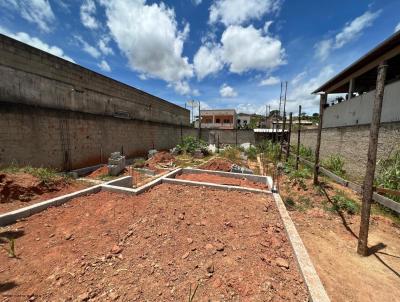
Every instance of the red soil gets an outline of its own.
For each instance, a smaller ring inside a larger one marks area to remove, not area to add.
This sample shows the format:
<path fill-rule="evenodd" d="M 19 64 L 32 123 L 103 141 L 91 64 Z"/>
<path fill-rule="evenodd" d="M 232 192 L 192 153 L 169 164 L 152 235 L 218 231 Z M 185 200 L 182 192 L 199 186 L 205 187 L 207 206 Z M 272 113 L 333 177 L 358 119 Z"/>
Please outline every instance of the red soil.
<path fill-rule="evenodd" d="M 214 158 L 216 159 L 211 159 L 211 160 L 204 164 L 199 166 L 200 169 L 209 170 L 219 171 L 230 172 L 231 169 L 233 164 L 230 160 L 222 158 Z"/>
<path fill-rule="evenodd" d="M 12 301 L 34 299 L 41 301 L 186 301 L 190 289 L 199 286 L 194 301 L 307 301 L 306 289 L 276 208 L 269 195 L 162 184 L 144 194 L 133 196 L 104 192 L 76 199 L 62 206 L 49 209 L 6 228 L 0 229 L 0 236 L 15 237 L 16 258 L 8 258 L 6 251 L 0 250 L 0 291 Z"/>
<path fill-rule="evenodd" d="M 182 174 L 175 177 L 181 179 L 202 182 L 206 182 L 219 184 L 224 185 L 238 186 L 265 190 L 269 187 L 265 184 L 250 181 L 244 178 L 241 179 L 222 176 L 209 174 L 205 173 L 199 174 Z"/>
<path fill-rule="evenodd" d="M 162 165 L 160 166 L 166 165 L 164 166 L 169 166 L 174 163 L 175 163 L 175 157 L 168 152 L 166 151 L 157 152 L 154 156 L 147 160 L 145 166 L 150 169 L 155 171 L 159 171 L 158 167 L 156 167 Z"/>
<path fill-rule="evenodd" d="M 51 183 L 46 184 L 30 174 L 24 173 L 18 173 L 14 174 L 0 174 L 0 194 L 1 198 L 0 207 L 0 213 L 4 213 L 24 207 L 46 200 L 70 193 L 86 188 L 88 185 L 84 183 L 71 180 L 67 181 L 61 178 Z"/>
<path fill-rule="evenodd" d="M 89 174 L 85 176 L 86 178 L 97 179 L 102 176 L 104 176 L 108 175 L 108 169 L 107 165 L 105 165 L 95 170 Z"/>

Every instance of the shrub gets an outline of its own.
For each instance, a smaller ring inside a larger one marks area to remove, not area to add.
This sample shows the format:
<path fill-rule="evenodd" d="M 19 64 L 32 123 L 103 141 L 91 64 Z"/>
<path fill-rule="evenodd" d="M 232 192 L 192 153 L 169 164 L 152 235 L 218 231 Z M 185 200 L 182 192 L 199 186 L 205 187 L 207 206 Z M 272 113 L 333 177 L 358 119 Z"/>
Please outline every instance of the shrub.
<path fill-rule="evenodd" d="M 322 165 L 329 170 L 334 173 L 340 176 L 344 176 L 346 172 L 345 171 L 343 167 L 344 167 L 344 161 L 342 156 L 340 155 L 330 155 L 326 160 L 322 161 Z"/>
<path fill-rule="evenodd" d="M 258 147 L 259 152 L 265 154 L 263 155 L 271 161 L 275 163 L 277 162 L 279 157 L 280 147 L 279 143 L 275 143 L 271 140 L 265 140 L 259 144 Z"/>
<path fill-rule="evenodd" d="M 293 198 L 291 197 L 287 197 L 284 199 L 284 203 L 287 209 L 290 210 L 294 210 L 296 205 L 296 204 Z"/>
<path fill-rule="evenodd" d="M 228 147 L 224 149 L 221 153 L 221 156 L 226 158 L 236 163 L 240 162 L 241 158 L 240 157 L 240 152 L 239 148 L 234 147 L 232 146 L 228 146 Z"/>
<path fill-rule="evenodd" d="M 306 159 L 312 160 L 314 157 L 312 149 L 309 147 L 303 146 L 305 145 L 300 145 L 299 152 L 300 157 L 302 157 Z"/>

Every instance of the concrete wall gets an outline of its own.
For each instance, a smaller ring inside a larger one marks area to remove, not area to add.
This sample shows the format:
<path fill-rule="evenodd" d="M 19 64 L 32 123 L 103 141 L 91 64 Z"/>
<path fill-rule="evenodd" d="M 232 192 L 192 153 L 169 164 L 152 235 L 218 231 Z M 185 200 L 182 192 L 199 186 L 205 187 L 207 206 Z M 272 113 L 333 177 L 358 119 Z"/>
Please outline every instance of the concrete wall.
<path fill-rule="evenodd" d="M 0 102 L 7 102 L 59 109 L 102 115 L 123 117 L 129 119 L 159 122 L 180 125 L 189 125 L 189 111 L 176 105 L 82 67 L 12 39 L 0 34 Z"/>
<path fill-rule="evenodd" d="M 372 116 L 372 108 L 375 95 L 375 90 L 353 98 L 347 101 L 342 102 L 326 108 L 324 115 L 323 128 L 370 124 Z M 381 122 L 400 122 L 400 81 L 395 82 L 385 86 L 385 90 L 381 118 Z"/>
<path fill-rule="evenodd" d="M 212 144 L 216 144 L 219 136 L 219 144 L 230 144 L 235 145 L 236 143 L 239 145 L 243 143 L 248 143 L 255 144 L 255 136 L 253 130 L 244 130 L 236 129 L 232 130 L 218 129 L 201 129 L 201 135 L 202 139 Z"/>
<path fill-rule="evenodd" d="M 13 163 L 21 165 L 44 166 L 67 170 L 94 165 L 106 161 L 111 152 L 121 151 L 129 157 L 146 155 L 149 149 L 155 148 L 159 150 L 171 148 L 181 141 L 181 135 L 194 134 L 193 129 L 169 124 L 162 124 L 153 122 L 121 119 L 108 116 L 100 117 L 98 115 L 55 109 L 35 107 L 27 105 L 8 103 L 2 103 L 0 107 L 0 166 Z"/>
<path fill-rule="evenodd" d="M 367 157 L 369 138 L 369 125 L 345 127 L 333 128 L 327 128 L 322 130 L 321 154 L 321 158 L 325 159 L 332 154 L 339 154 L 343 156 L 345 163 L 345 171 L 354 179 L 359 180 L 363 179 L 365 172 L 365 168 Z M 387 158 L 393 151 L 400 149 L 400 122 L 396 123 L 385 123 L 381 125 L 378 144 L 378 160 Z M 301 142 L 302 144 L 315 150 L 317 134 L 317 129 L 301 131 Z M 297 132 L 292 133 L 291 140 L 292 145 L 296 144 L 297 140 Z"/>

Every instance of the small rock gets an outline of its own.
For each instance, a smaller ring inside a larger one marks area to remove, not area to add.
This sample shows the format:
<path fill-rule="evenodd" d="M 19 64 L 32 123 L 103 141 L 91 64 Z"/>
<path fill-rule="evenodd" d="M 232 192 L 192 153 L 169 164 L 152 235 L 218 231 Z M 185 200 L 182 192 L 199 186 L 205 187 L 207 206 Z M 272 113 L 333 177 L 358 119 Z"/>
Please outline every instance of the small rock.
<path fill-rule="evenodd" d="M 37 239 L 36 237 L 36 241 L 40 241 L 40 240 L 39 236 Z"/>
<path fill-rule="evenodd" d="M 205 249 L 208 250 L 212 250 L 214 248 L 212 244 L 208 243 L 207 245 L 206 243 Z"/>
<path fill-rule="evenodd" d="M 279 257 L 279 259 L 278 257 L 275 261 L 277 266 L 282 267 L 288 269 L 289 269 L 289 265 L 288 261 L 284 259 Z"/>
<path fill-rule="evenodd" d="M 206 268 L 208 273 L 209 273 L 213 274 L 214 272 L 214 266 L 212 262 L 211 262 L 207 264 L 207 268 Z"/>
<path fill-rule="evenodd" d="M 110 292 L 109 295 L 108 295 L 111 300 L 116 301 L 119 297 L 119 295 L 118 294 L 114 292 Z"/>
<path fill-rule="evenodd" d="M 78 294 L 77 300 L 80 301 L 85 301 L 89 300 L 90 296 L 89 298 L 89 293 L 84 293 L 79 295 Z"/>
<path fill-rule="evenodd" d="M 191 253 L 187 252 L 182 256 L 182 259 L 186 259 L 189 255 Z"/>
<path fill-rule="evenodd" d="M 65 240 L 68 240 L 72 239 L 73 234 L 71 233 L 69 233 L 65 235 Z"/>
<path fill-rule="evenodd" d="M 121 249 L 123 248 L 117 245 L 114 245 L 111 250 L 110 252 L 113 254 L 117 254 L 121 253 L 123 249 Z"/>
<path fill-rule="evenodd" d="M 183 215 L 182 213 L 178 215 L 178 217 L 180 220 L 184 220 L 185 217 L 184 214 Z"/>
<path fill-rule="evenodd" d="M 53 233 L 49 235 L 49 238 L 51 238 L 55 236 L 55 234 Z"/>
<path fill-rule="evenodd" d="M 223 251 L 225 247 L 223 243 L 219 242 L 218 244 L 217 242 L 216 249 L 218 251 Z"/>
<path fill-rule="evenodd" d="M 187 240 L 188 244 L 192 244 L 193 243 L 193 239 L 191 238 L 187 238 Z"/>

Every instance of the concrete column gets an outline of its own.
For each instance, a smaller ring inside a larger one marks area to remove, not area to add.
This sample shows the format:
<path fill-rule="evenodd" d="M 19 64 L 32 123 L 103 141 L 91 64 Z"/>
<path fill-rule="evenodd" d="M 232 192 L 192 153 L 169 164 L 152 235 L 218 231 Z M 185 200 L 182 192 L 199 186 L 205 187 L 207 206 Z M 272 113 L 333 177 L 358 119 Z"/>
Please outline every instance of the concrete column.
<path fill-rule="evenodd" d="M 352 97 L 353 92 L 354 92 L 355 83 L 355 79 L 353 77 L 349 82 L 349 86 L 348 97 L 349 95 L 348 99 L 351 99 Z"/>

